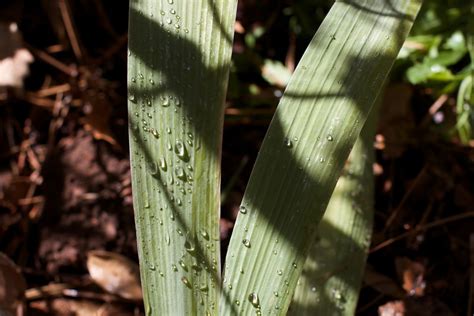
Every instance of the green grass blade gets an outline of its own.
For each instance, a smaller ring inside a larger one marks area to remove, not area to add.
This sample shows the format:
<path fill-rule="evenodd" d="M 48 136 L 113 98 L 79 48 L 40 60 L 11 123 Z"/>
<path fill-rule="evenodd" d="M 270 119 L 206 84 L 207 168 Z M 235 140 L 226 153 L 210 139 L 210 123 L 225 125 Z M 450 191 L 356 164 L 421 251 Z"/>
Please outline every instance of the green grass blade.
<path fill-rule="evenodd" d="M 197 0 L 189 1 L 167 0 L 132 0 L 130 4 L 129 53 L 128 74 L 130 137 L 133 191 L 141 276 L 147 315 L 215 315 L 218 311 L 220 277 L 219 235 L 220 159 L 224 102 L 229 70 L 237 0 Z"/>
<path fill-rule="evenodd" d="M 375 135 L 377 106 L 375 106 L 350 154 L 342 175 L 339 179 L 317 231 L 317 235 L 312 245 L 304 266 L 302 274 L 297 284 L 289 314 L 301 316 L 308 315 L 354 315 L 357 304 L 364 269 L 372 232 L 373 214 L 374 188 L 372 167 L 374 160 L 373 140 Z"/>
<path fill-rule="evenodd" d="M 246 315 L 253 313 L 284 315 L 287 311 L 317 227 L 350 151 L 364 124 L 370 110 L 411 27 L 421 4 L 421 0 L 382 0 L 346 1 L 336 2 L 311 42 L 290 82 L 273 119 L 264 141 L 242 202 L 242 210 L 238 217 L 226 258 L 223 296 L 232 304 L 221 304 L 221 315 L 237 314 Z"/>

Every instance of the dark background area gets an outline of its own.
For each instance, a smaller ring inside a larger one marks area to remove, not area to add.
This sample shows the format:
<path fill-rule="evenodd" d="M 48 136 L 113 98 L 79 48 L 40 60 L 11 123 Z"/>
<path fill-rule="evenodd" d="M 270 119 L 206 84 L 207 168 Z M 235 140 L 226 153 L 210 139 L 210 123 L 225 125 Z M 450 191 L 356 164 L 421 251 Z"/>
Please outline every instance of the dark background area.
<path fill-rule="evenodd" d="M 25 281 L 12 281 L 21 293 L 27 288 L 22 307 L 26 315 L 92 315 L 106 305 L 108 315 L 143 314 L 141 303 L 115 291 L 105 291 L 93 282 L 87 264 L 89 251 L 101 249 L 137 261 L 131 192 L 128 145 L 126 63 L 128 2 L 107 0 L 2 1 L 0 6 L 0 63 L 13 55 L 20 65 L 27 64 L 17 52 L 24 49 L 34 58 L 22 83 L 0 88 L 0 250 L 15 263 Z M 377 156 L 374 172 L 376 184 L 374 233 L 357 315 L 384 315 L 404 309 L 404 315 L 466 315 L 471 310 L 474 281 L 474 233 L 474 171 L 473 110 L 469 85 L 470 68 L 469 45 L 474 30 L 469 24 L 470 8 L 466 1 L 441 1 L 427 1 L 395 65 L 383 104 L 374 145 Z M 221 227 L 222 248 L 225 252 L 242 196 L 262 139 L 289 76 L 333 1 L 241 0 L 238 8 L 233 58 L 226 108 L 222 163 L 222 183 L 223 193 Z M 106 270 L 118 260 L 111 254 L 103 262 Z M 17 24 L 18 31 L 11 32 L 12 22 Z"/>

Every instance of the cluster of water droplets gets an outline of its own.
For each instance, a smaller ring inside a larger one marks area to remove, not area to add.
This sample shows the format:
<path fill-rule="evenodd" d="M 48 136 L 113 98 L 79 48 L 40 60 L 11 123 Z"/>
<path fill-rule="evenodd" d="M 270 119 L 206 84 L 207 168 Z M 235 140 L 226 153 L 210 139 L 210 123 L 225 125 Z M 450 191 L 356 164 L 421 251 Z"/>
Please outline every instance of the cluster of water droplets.
<path fill-rule="evenodd" d="M 216 246 L 216 240 L 204 229 L 195 234 L 191 233 L 182 223 L 185 214 L 180 214 L 186 202 L 188 211 L 192 202 L 190 197 L 194 189 L 194 174 L 193 159 L 195 140 L 194 134 L 186 121 L 177 129 L 176 124 L 163 128 L 168 123 L 170 110 L 176 112 L 181 105 L 180 99 L 172 95 L 163 95 L 157 98 L 145 93 L 136 94 L 132 92 L 129 96 L 130 107 L 133 114 L 130 119 L 135 159 L 132 168 L 144 171 L 151 176 L 151 180 L 138 179 L 146 183 L 145 187 L 146 191 L 143 202 L 144 208 L 139 214 L 141 223 L 150 222 L 158 227 L 163 227 L 163 235 L 164 245 L 174 247 L 180 243 L 184 250 L 181 257 L 168 267 L 160 266 L 155 262 L 157 255 L 161 249 L 151 249 L 153 242 L 149 240 L 142 240 L 140 244 L 145 245 L 144 255 L 150 273 L 164 279 L 168 277 L 178 278 L 185 289 L 192 291 L 202 306 L 209 300 L 209 286 L 215 288 L 218 263 L 215 259 L 208 259 L 207 252 L 214 253 L 218 250 Z M 144 74 L 140 74 L 130 78 L 131 91 L 138 90 L 147 91 L 142 87 L 155 85 L 155 79 L 151 78 L 147 79 Z M 158 153 L 159 158 L 155 161 L 148 157 L 147 151 Z M 207 308 L 214 309 L 216 304 L 211 302 Z M 203 245 L 204 250 L 198 250 L 197 244 Z M 149 199 L 152 195 L 160 197 Z M 138 150 L 141 146 L 145 149 Z"/>
<path fill-rule="evenodd" d="M 189 29 L 183 27 L 183 23 L 181 17 L 173 6 L 174 2 L 173 0 L 168 0 L 169 8 L 163 8 L 160 12 L 160 18 L 159 22 L 160 26 L 166 28 L 168 33 L 173 30 L 177 33 L 180 33 L 182 29 L 185 33 L 189 33 Z M 150 16 L 153 18 L 153 15 Z"/>

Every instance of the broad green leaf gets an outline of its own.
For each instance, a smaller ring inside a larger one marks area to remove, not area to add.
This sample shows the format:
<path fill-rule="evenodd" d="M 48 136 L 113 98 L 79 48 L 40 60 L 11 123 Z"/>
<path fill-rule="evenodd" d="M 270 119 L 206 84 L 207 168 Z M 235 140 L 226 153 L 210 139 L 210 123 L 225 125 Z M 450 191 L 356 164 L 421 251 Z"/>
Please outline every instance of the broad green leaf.
<path fill-rule="evenodd" d="M 219 232 L 220 160 L 224 100 L 228 77 L 237 0 L 197 0 L 189 1 L 167 0 L 132 0 L 130 4 L 129 54 L 128 73 L 130 137 L 133 193 L 141 274 L 146 315 L 217 315 L 220 280 Z"/>
<path fill-rule="evenodd" d="M 374 161 L 374 154 L 373 141 L 375 134 L 377 111 L 378 105 L 374 107 L 345 165 L 344 170 L 337 183 L 326 210 L 318 228 L 316 238 L 312 245 L 301 276 L 298 282 L 292 304 L 290 308 L 290 315 L 345 315 L 350 316 L 355 314 L 362 278 L 371 237 L 374 212 L 374 187 L 372 165 Z"/>
<path fill-rule="evenodd" d="M 421 0 L 369 0 L 351 1 L 336 1 L 301 59 L 276 112 L 263 143 L 243 199 L 226 258 L 222 298 L 221 315 L 286 314 L 316 230 L 344 164 L 389 71 L 411 27 L 421 4 Z"/>
<path fill-rule="evenodd" d="M 414 84 L 427 83 L 428 81 L 439 82 L 449 82 L 455 79 L 455 77 L 449 69 L 442 65 L 438 64 L 432 64 L 429 62 L 417 64 L 411 67 L 407 71 L 407 77 L 410 83 Z"/>

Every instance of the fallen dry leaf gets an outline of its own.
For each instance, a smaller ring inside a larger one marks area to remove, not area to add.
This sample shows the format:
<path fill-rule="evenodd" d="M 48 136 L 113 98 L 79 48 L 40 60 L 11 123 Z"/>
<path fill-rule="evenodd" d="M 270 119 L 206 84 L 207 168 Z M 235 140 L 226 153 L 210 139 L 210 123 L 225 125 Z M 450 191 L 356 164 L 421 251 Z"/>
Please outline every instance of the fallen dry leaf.
<path fill-rule="evenodd" d="M 12 311 L 16 310 L 16 309 L 24 295 L 26 288 L 26 283 L 19 269 L 7 256 L 0 252 L 0 310 Z"/>
<path fill-rule="evenodd" d="M 83 300 L 79 300 L 58 298 L 50 301 L 41 301 L 30 303 L 33 310 L 39 311 L 57 316 L 123 316 L 130 315 L 130 313 L 122 308 L 113 304 L 104 303 L 104 304 Z"/>
<path fill-rule="evenodd" d="M 86 116 L 81 119 L 81 121 L 87 131 L 91 132 L 94 138 L 99 140 L 103 140 L 109 143 L 114 146 L 119 146 L 112 133 L 109 126 L 109 121 L 112 111 L 111 106 L 105 99 L 96 98 L 94 104 L 87 104 L 85 107 L 86 111 Z"/>
<path fill-rule="evenodd" d="M 403 289 L 406 291 L 408 295 L 420 297 L 424 295 L 424 292 L 426 287 L 426 283 L 424 280 L 425 267 L 421 263 L 413 261 L 407 258 L 396 258 L 395 263 L 398 274 L 403 283 Z"/>
<path fill-rule="evenodd" d="M 133 300 L 142 300 L 142 294 L 140 282 L 139 269 L 137 264 L 125 257 L 116 253 L 98 250 L 88 252 L 87 266 L 90 275 L 94 282 L 110 293 L 118 295 L 126 299 Z"/>

